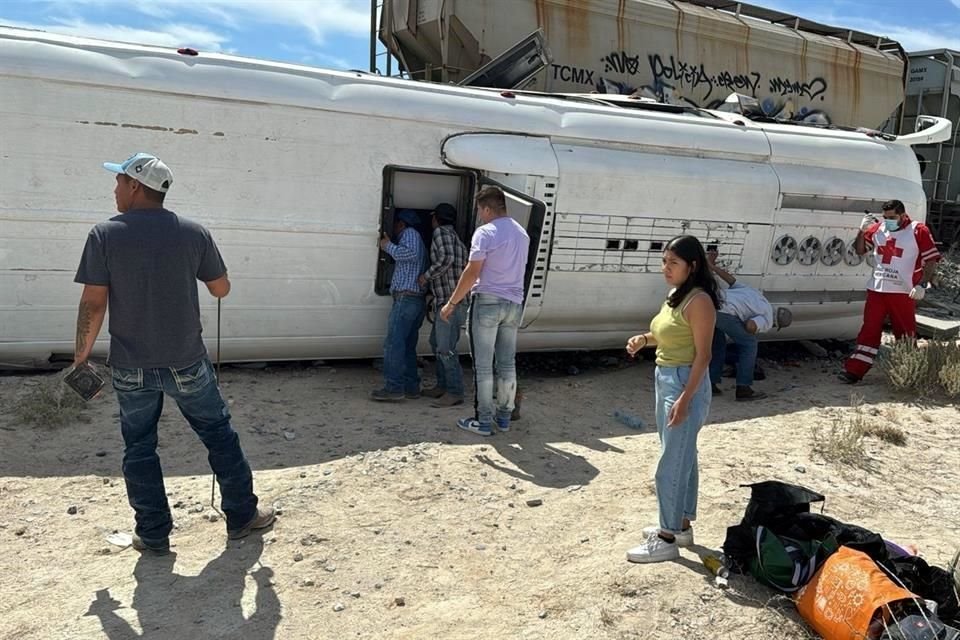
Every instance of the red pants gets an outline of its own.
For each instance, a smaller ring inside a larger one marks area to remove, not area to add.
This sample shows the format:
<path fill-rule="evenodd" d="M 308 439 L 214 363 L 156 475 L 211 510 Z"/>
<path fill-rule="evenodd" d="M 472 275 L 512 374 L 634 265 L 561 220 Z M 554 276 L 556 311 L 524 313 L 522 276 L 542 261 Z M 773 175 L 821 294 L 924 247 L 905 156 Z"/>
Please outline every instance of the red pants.
<path fill-rule="evenodd" d="M 889 315 L 894 333 L 898 339 L 905 336 L 914 336 L 916 332 L 915 301 L 904 293 L 880 293 L 868 290 L 864 312 L 864 322 L 858 337 L 855 351 L 846 361 L 844 370 L 860 379 L 867 373 L 874 363 L 881 341 L 884 322 Z"/>

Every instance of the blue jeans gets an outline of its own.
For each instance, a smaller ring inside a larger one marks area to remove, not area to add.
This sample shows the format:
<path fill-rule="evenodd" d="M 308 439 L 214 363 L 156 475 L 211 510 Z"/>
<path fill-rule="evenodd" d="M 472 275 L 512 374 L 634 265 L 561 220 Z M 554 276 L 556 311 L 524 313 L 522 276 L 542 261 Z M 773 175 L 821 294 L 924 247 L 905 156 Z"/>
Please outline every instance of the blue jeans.
<path fill-rule="evenodd" d="M 676 533 L 681 531 L 684 517 L 691 521 L 696 520 L 699 482 L 697 440 L 700 431 L 708 417 L 711 400 L 710 382 L 706 374 L 690 401 L 687 418 L 681 423 L 672 427 L 667 426 L 670 410 L 683 391 L 691 373 L 691 366 L 665 367 L 657 366 L 655 376 L 656 404 L 656 419 L 661 446 L 661 453 L 655 477 L 655 484 L 659 508 L 660 528 L 665 531 Z"/>
<path fill-rule="evenodd" d="M 469 313 L 467 327 L 474 367 L 475 395 L 475 418 L 481 425 L 491 427 L 495 420 L 501 424 L 508 424 L 515 405 L 517 382 L 515 359 L 517 336 L 522 316 L 522 305 L 488 294 L 477 294 L 472 297 Z M 496 364 L 496 407 L 494 403 L 494 360 Z"/>
<path fill-rule="evenodd" d="M 179 369 L 167 368 L 145 369 L 112 368 L 112 381 L 120 407 L 121 428 L 125 446 L 122 466 L 129 502 L 135 513 L 137 535 L 144 540 L 159 542 L 167 539 L 172 528 L 172 519 L 167 499 L 159 457 L 156 450 L 158 442 L 158 421 L 162 410 L 165 394 L 171 397 L 208 450 L 208 460 L 219 484 L 222 498 L 221 507 L 226 516 L 228 531 L 242 529 L 256 516 L 258 499 L 253 490 L 252 472 L 241 448 L 238 435 L 231 426 L 229 411 L 220 393 L 210 359 L 205 358 L 189 366 Z"/>
<path fill-rule="evenodd" d="M 454 311 L 449 321 L 442 320 L 439 312 L 442 305 L 439 301 L 435 301 L 434 322 L 430 337 L 431 348 L 436 358 L 436 371 L 437 387 L 454 396 L 462 397 L 464 393 L 463 373 L 457 348 L 466 313 L 465 305 L 461 303 L 454 307 Z"/>
<path fill-rule="evenodd" d="M 400 295 L 395 297 L 388 320 L 387 333 L 384 346 L 384 367 L 385 391 L 396 393 L 400 392 L 417 393 L 420 389 L 420 378 L 417 365 L 417 345 L 421 326 L 425 317 L 425 300 L 424 296 Z"/>
<path fill-rule="evenodd" d="M 747 332 L 745 324 L 735 316 L 719 311 L 716 315 L 716 323 L 712 346 L 712 354 L 710 368 L 710 380 L 715 384 L 720 383 L 726 358 L 727 342 L 728 335 L 737 347 L 736 386 L 752 386 L 754 379 L 754 372 L 758 349 L 758 340 L 756 336 Z"/>

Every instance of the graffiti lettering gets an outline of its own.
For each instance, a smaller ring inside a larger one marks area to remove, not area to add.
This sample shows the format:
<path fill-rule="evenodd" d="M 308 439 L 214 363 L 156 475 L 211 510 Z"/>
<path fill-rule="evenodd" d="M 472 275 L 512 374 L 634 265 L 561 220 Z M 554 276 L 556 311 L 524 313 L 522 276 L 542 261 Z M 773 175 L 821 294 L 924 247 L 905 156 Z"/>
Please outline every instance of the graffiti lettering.
<path fill-rule="evenodd" d="M 715 81 L 717 86 L 741 93 L 748 91 L 751 95 L 755 96 L 761 80 L 761 74 L 754 72 L 747 74 L 732 74 L 728 71 L 724 71 L 717 75 Z"/>
<path fill-rule="evenodd" d="M 813 100 L 819 97 L 822 102 L 825 99 L 824 94 L 828 87 L 827 82 L 822 78 L 816 78 L 806 83 L 794 81 L 781 77 L 770 78 L 769 85 L 770 93 L 777 93 L 782 96 L 789 95 L 795 95 L 807 98 Z"/>
<path fill-rule="evenodd" d="M 702 63 L 697 65 L 682 61 L 677 61 L 673 56 L 669 56 L 669 63 L 665 62 L 659 54 L 654 54 L 648 58 L 654 81 L 662 80 L 675 82 L 681 87 L 687 87 L 694 89 L 705 86 L 706 92 L 705 97 L 709 97 L 714 88 L 715 80 L 707 74 Z"/>
<path fill-rule="evenodd" d="M 603 70 L 597 71 L 566 65 L 553 65 L 553 79 L 573 84 L 594 86 L 597 92 L 644 96 L 666 103 L 712 109 L 727 109 L 724 100 L 731 92 L 749 95 L 760 100 L 760 110 L 764 115 L 780 119 L 823 125 L 830 124 L 831 118 L 827 112 L 802 103 L 810 101 L 825 102 L 829 85 L 823 77 L 816 77 L 807 81 L 799 81 L 783 76 L 765 76 L 757 71 L 708 70 L 707 63 L 679 59 L 673 55 L 655 53 L 647 56 L 647 65 L 642 65 L 642 57 L 618 49 L 601 58 Z"/>
<path fill-rule="evenodd" d="M 583 85 L 592 85 L 594 81 L 593 75 L 595 71 L 569 66 L 552 64 L 554 80 L 559 79 L 565 82 L 571 82 Z"/>
<path fill-rule="evenodd" d="M 613 52 L 601 59 L 605 65 L 604 72 L 614 72 L 622 74 L 635 75 L 639 72 L 640 66 L 640 56 L 630 56 L 624 51 L 619 52 Z"/>

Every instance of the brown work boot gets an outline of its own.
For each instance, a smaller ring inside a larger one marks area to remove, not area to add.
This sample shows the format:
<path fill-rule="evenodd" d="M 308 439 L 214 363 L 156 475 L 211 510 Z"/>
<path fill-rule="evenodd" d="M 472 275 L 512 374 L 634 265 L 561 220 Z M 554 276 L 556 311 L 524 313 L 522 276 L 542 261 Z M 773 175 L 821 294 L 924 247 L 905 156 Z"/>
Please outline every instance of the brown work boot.
<path fill-rule="evenodd" d="M 149 553 L 156 555 L 166 555 L 170 553 L 169 539 L 157 541 L 145 541 L 135 534 L 132 537 L 131 546 L 137 551 Z"/>
<path fill-rule="evenodd" d="M 464 404 L 464 400 L 463 396 L 458 396 L 450 394 L 445 394 L 431 403 L 431 406 L 437 408 L 448 408 Z"/>
<path fill-rule="evenodd" d="M 736 389 L 735 397 L 737 401 L 747 401 L 758 400 L 766 398 L 767 394 L 763 392 L 754 390 L 749 386 L 737 386 Z"/>
<path fill-rule="evenodd" d="M 421 395 L 428 398 L 436 399 L 441 397 L 445 395 L 446 391 L 440 387 L 432 387 L 434 388 L 425 389 L 421 390 Z"/>
<path fill-rule="evenodd" d="M 228 538 L 232 540 L 240 539 L 246 537 L 254 531 L 264 529 L 273 524 L 276 518 L 275 510 L 271 507 L 265 508 L 258 508 L 255 516 L 247 525 L 238 530 L 228 531 Z"/>

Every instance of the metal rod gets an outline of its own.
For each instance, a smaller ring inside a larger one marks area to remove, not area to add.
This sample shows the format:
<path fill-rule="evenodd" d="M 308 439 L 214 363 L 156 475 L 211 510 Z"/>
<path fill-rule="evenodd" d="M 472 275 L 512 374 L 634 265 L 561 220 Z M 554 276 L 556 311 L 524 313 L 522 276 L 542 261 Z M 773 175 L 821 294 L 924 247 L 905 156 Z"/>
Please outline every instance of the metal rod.
<path fill-rule="evenodd" d="M 217 354 L 216 359 L 216 382 L 222 398 L 222 390 L 220 390 L 221 354 L 221 331 L 222 299 L 217 297 L 217 341 L 216 350 Z M 225 515 L 218 509 L 215 503 L 216 485 L 216 474 L 215 471 L 212 475 L 211 496 L 210 505 L 220 516 L 226 519 Z"/>
<path fill-rule="evenodd" d="M 376 62 L 376 46 L 377 22 L 376 18 L 377 10 L 377 0 L 371 0 L 371 18 L 370 20 L 371 24 L 369 48 L 370 52 L 369 71 L 372 73 L 376 73 L 377 69 Z"/>

